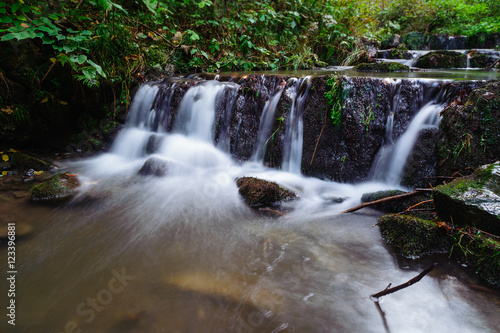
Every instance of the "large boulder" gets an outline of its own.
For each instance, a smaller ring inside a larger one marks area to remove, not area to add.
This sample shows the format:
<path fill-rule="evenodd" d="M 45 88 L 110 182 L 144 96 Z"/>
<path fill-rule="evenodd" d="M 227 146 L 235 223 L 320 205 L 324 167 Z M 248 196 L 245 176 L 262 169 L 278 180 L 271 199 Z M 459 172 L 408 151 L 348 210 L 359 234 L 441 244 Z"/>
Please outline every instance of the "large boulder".
<path fill-rule="evenodd" d="M 454 180 L 448 184 L 435 187 L 433 192 L 433 196 L 437 213 L 442 220 L 448 221 L 461 226 L 466 225 L 470 225 L 487 232 L 496 234 L 500 234 L 500 161 L 495 163 L 478 168 L 474 174 Z"/>
<path fill-rule="evenodd" d="M 495 81 L 472 91 L 466 100 L 456 101 L 442 111 L 442 120 L 440 124 L 440 136 L 437 172 L 439 176 L 448 176 L 470 167 L 475 168 L 481 165 L 489 164 L 499 160 L 500 154 L 500 81 Z"/>
<path fill-rule="evenodd" d="M 439 68 L 467 68 L 467 56 L 461 53 L 452 51 L 433 51 L 435 52 L 430 52 L 418 58 L 415 64 L 415 67 L 428 69 Z"/>
<path fill-rule="evenodd" d="M 276 183 L 252 177 L 242 177 L 235 180 L 240 193 L 247 204 L 252 207 L 260 207 L 271 206 L 280 202 L 296 198 L 297 197 L 295 193 L 280 186 Z"/>

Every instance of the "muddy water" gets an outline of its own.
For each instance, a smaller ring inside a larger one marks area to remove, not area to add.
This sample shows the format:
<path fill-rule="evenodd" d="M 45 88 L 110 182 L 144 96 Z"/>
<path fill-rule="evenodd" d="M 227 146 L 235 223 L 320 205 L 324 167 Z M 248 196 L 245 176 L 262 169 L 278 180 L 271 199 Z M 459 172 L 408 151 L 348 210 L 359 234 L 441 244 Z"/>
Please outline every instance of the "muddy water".
<path fill-rule="evenodd" d="M 461 266 L 445 258 L 404 261 L 386 246 L 374 224 L 380 213 L 366 209 L 354 214 L 337 214 L 336 205 L 321 203 L 311 208 L 312 202 L 293 203 L 295 210 L 277 219 L 257 215 L 242 204 L 232 183 L 219 180 L 218 186 L 205 186 L 194 192 L 188 178 L 149 180 L 135 176 L 118 175 L 113 177 L 86 179 L 85 199 L 60 208 L 47 208 L 26 204 L 23 209 L 34 214 L 38 226 L 30 237 L 17 244 L 17 282 L 16 287 L 17 319 L 15 327 L 8 325 L 4 317 L 0 323 L 1 332 L 137 332 L 496 332 L 500 324 L 500 297 L 492 291 L 477 289 L 478 282 Z M 380 304 L 383 315 L 368 296 L 383 289 L 391 282 L 396 285 L 407 281 L 429 265 L 433 260 L 439 260 L 438 268 L 415 285 L 383 298 Z M 4 282 L 6 269 L 6 247 L 0 248 L 0 272 Z M 5 284 L 2 282 L 2 307 L 6 298 Z"/>

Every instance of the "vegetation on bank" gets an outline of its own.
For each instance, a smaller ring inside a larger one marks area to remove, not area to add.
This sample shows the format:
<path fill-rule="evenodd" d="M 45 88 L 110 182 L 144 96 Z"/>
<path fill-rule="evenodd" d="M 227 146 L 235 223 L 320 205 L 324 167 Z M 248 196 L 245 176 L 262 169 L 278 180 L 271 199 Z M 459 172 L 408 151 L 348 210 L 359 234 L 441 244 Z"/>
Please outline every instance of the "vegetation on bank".
<path fill-rule="evenodd" d="M 370 60 L 368 49 L 394 35 L 445 33 L 475 36 L 500 32 L 500 7 L 495 0 L 422 0 L 402 1 L 305 0 L 251 1 L 203 0 L 88 0 L 8 0 L 0 3 L 0 121 L 2 126 L 0 136 L 16 135 L 15 142 L 28 139 L 17 133 L 23 128 L 42 137 L 59 132 L 70 122 L 82 132 L 94 130 L 102 119 L 109 119 L 108 124 L 115 124 L 120 117 L 120 106 L 128 106 L 132 88 L 147 78 L 156 78 L 162 73 L 178 73 L 288 69 L 302 69 L 330 65 L 353 65 Z M 97 140 L 95 136 L 81 135 L 75 140 L 82 141 Z M 101 137 L 113 128 L 100 129 Z M 75 133 L 75 128 L 70 128 L 67 134 Z"/>

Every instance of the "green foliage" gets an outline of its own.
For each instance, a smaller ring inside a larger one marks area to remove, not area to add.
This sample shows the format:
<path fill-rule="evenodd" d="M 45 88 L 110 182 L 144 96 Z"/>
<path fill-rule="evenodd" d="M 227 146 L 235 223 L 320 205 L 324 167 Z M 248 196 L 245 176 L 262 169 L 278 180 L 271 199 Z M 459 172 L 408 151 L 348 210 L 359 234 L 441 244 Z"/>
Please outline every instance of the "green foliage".
<path fill-rule="evenodd" d="M 325 97 L 329 105 L 332 106 L 331 113 L 330 117 L 333 124 L 337 129 L 340 128 L 341 123 L 342 109 L 342 104 L 344 99 L 343 86 L 343 82 L 341 77 L 337 77 L 336 75 L 332 75 L 327 81 L 327 85 L 331 89 L 325 91 Z"/>

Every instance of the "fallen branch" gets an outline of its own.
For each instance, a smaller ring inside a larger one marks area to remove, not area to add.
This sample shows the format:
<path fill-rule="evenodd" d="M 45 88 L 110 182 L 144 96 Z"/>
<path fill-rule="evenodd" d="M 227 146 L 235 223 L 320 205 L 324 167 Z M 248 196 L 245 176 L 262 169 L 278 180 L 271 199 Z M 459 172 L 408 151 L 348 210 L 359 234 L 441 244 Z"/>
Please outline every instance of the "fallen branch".
<path fill-rule="evenodd" d="M 372 206 L 377 204 L 386 202 L 399 199 L 405 197 L 412 196 L 422 191 L 416 190 L 415 191 L 402 194 L 388 197 L 374 201 L 366 202 L 352 208 L 346 210 L 341 213 L 348 213 L 356 211 L 365 207 Z"/>
<path fill-rule="evenodd" d="M 411 210 L 416 207 L 422 204 L 427 203 L 433 202 L 433 199 L 428 200 L 422 201 L 416 204 L 411 206 L 402 212 L 401 212 L 396 215 L 400 215 Z"/>
<path fill-rule="evenodd" d="M 402 284 L 392 288 L 390 288 L 391 284 L 389 284 L 387 288 L 380 292 L 372 295 L 369 297 L 376 302 L 378 302 L 378 298 L 395 292 L 408 287 L 418 282 L 426 275 L 433 270 L 436 265 L 437 267 L 437 263 L 433 263 L 430 267 L 421 272 L 420 274 L 406 282 Z"/>

